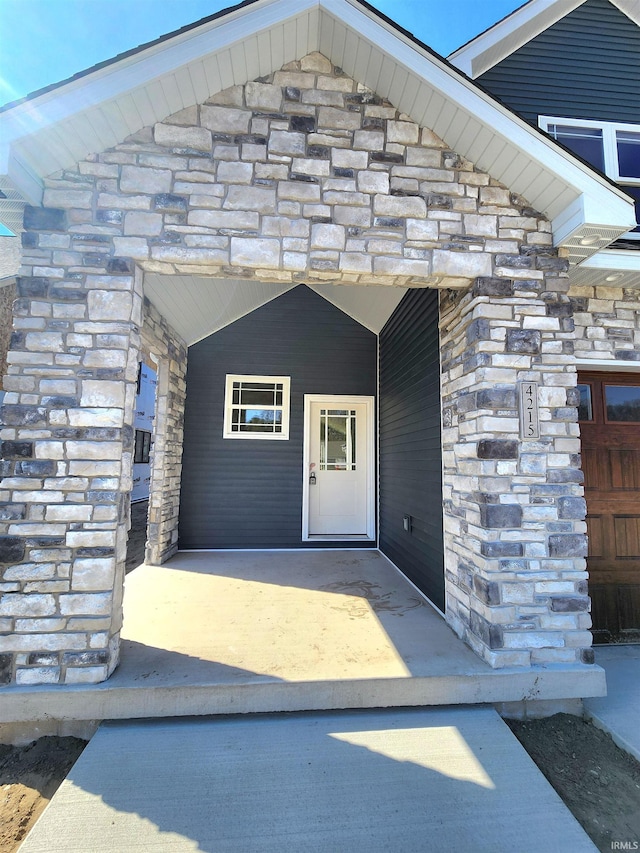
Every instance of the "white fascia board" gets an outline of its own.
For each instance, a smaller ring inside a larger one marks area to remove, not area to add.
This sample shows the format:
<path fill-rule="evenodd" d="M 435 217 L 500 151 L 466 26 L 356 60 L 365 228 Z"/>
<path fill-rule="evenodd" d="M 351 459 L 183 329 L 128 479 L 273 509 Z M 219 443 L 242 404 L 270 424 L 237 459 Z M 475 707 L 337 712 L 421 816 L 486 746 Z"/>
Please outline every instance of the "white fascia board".
<path fill-rule="evenodd" d="M 483 33 L 449 55 L 448 60 L 471 78 L 475 79 L 497 64 L 581 5 L 586 0 L 531 0 Z"/>
<path fill-rule="evenodd" d="M 266 0 L 247 10 L 241 9 L 186 33 L 180 34 L 140 52 L 97 70 L 34 98 L 18 104 L 0 116 L 3 139 L 8 143 L 62 121 L 76 114 L 117 98 L 125 93 L 173 72 L 193 61 L 226 48 L 272 26 L 302 14 L 318 6 L 318 0 Z"/>
<path fill-rule="evenodd" d="M 633 203 L 626 194 L 595 173 L 519 117 L 478 88 L 473 82 L 457 75 L 442 61 L 422 49 L 407 37 L 389 28 L 384 22 L 374 18 L 363 9 L 354 7 L 348 0 L 322 0 L 322 6 L 372 43 L 378 46 L 410 73 L 420 76 L 441 94 L 503 138 L 506 143 L 515 147 L 526 156 L 540 163 L 544 169 L 554 175 L 562 185 L 572 187 L 580 199 L 582 221 L 616 229 L 622 234 L 635 226 Z M 574 216 L 581 211 L 577 208 L 567 212 L 566 218 L 578 223 Z M 460 154 L 466 156 L 466 152 L 461 149 Z"/>
<path fill-rule="evenodd" d="M 605 270 L 628 271 L 635 272 L 640 271 L 640 251 L 628 250 L 607 249 L 599 252 L 584 261 L 580 267 Z"/>

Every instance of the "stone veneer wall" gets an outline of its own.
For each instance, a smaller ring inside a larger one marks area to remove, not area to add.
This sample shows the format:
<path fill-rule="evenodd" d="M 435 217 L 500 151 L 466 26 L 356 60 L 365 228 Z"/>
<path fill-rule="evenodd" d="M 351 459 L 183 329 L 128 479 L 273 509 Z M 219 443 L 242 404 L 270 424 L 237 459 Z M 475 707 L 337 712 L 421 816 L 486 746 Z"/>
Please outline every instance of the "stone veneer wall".
<path fill-rule="evenodd" d="M 637 289 L 628 289 L 612 286 L 579 286 L 573 285 L 569 292 L 575 320 L 575 355 L 578 360 L 610 360 L 613 367 L 617 361 L 623 369 L 630 362 L 640 362 L 640 295 Z"/>
<path fill-rule="evenodd" d="M 146 562 L 157 565 L 167 561 L 178 549 L 178 527 L 183 439 L 183 421 L 186 386 L 187 349 L 185 344 L 149 301 L 145 299 L 142 338 L 143 345 L 154 357 L 157 362 L 156 412 L 154 424 L 154 439 L 151 457 L 151 477 L 148 519 Z"/>
<path fill-rule="evenodd" d="M 573 325 L 566 278 L 542 274 L 549 258 L 536 252 L 523 254 L 521 269 L 511 278 L 477 279 L 469 293 L 441 298 L 441 335 L 446 574 L 448 621 L 465 640 L 494 666 L 558 663 L 593 662 L 586 567 L 586 531 L 577 412 L 576 372 L 573 363 Z M 533 441 L 519 440 L 517 383 L 521 381 L 539 382 L 540 439 Z"/>
<path fill-rule="evenodd" d="M 7 373 L 7 355 L 9 348 L 12 329 L 13 302 L 16 298 L 16 288 L 14 283 L 3 285 L 0 284 L 0 391 L 4 388 L 2 383 L 4 375 Z"/>
<path fill-rule="evenodd" d="M 42 209 L 26 208 L 24 250 L 4 410 L 0 611 L 0 666 L 3 680 L 23 683 L 99 681 L 117 665 L 124 549 L 131 484 L 132 419 L 143 312 L 143 270 L 252 279 L 470 288 L 470 292 L 443 297 L 442 325 L 445 464 L 444 471 L 447 585 L 450 623 L 491 665 L 577 659 L 588 644 L 584 565 L 583 503 L 579 497 L 570 303 L 565 298 L 566 264 L 552 250 L 549 224 L 524 202 L 447 148 L 442 141 L 314 54 L 259 82 L 231 88 L 156 125 L 48 180 Z M 161 361 L 158 433 L 153 463 L 149 556 L 159 562 L 175 549 L 185 352 L 169 325 L 148 305 L 141 337 Z M 533 375 L 541 380 L 542 439 L 536 446 L 518 441 L 513 383 Z"/>

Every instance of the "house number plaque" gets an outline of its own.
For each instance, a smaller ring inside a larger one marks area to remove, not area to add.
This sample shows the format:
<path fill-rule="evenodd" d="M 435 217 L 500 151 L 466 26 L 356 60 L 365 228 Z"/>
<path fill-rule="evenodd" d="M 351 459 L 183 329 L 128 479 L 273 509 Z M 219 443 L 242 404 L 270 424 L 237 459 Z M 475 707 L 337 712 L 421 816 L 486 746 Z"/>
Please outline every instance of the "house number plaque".
<path fill-rule="evenodd" d="M 534 440 L 540 438 L 540 428 L 538 408 L 538 383 L 534 382 L 519 382 L 519 395 L 520 435 L 523 440 Z"/>

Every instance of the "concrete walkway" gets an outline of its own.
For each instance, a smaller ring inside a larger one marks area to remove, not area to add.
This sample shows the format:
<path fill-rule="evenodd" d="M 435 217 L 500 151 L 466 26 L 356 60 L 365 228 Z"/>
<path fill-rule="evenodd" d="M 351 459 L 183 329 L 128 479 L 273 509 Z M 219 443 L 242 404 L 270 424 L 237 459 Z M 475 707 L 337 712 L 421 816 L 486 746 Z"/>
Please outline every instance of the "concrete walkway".
<path fill-rule="evenodd" d="M 596 662 L 605 669 L 608 692 L 606 697 L 586 699 L 584 703 L 586 717 L 599 727 L 610 734 L 617 745 L 624 749 L 640 761 L 640 645 L 609 645 L 595 648 Z"/>
<path fill-rule="evenodd" d="M 479 708 L 373 711 L 112 723 L 101 727 L 20 849 L 20 853 L 187 853 L 299 853 L 303 851 L 382 853 L 468 851 L 475 853 L 587 853 L 596 849 L 495 711 Z"/>

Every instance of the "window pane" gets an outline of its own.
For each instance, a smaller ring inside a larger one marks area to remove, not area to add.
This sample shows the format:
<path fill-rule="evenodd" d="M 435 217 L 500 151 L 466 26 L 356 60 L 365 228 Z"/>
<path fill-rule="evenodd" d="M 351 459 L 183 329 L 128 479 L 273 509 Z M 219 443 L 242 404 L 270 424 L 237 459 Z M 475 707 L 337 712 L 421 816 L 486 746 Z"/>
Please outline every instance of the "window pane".
<path fill-rule="evenodd" d="M 604 173 L 604 159 L 603 136 L 601 129 L 550 124 L 548 128 L 549 134 L 579 156 Z"/>
<path fill-rule="evenodd" d="M 627 422 L 640 422 L 640 386 L 624 386 L 606 385 L 605 388 L 607 419 L 610 421 Z"/>
<path fill-rule="evenodd" d="M 616 137 L 618 154 L 619 172 L 620 177 L 635 178 L 640 178 L 640 133 L 624 131 L 616 131 Z"/>
<path fill-rule="evenodd" d="M 580 401 L 578 407 L 578 420 L 583 421 L 591 421 L 593 418 L 591 392 L 591 385 L 577 385 L 580 395 Z"/>
<path fill-rule="evenodd" d="M 240 431 L 250 431 L 261 432 L 268 431 L 272 432 L 276 423 L 281 423 L 282 415 L 282 411 L 276 410 L 242 409 L 239 413 Z"/>

